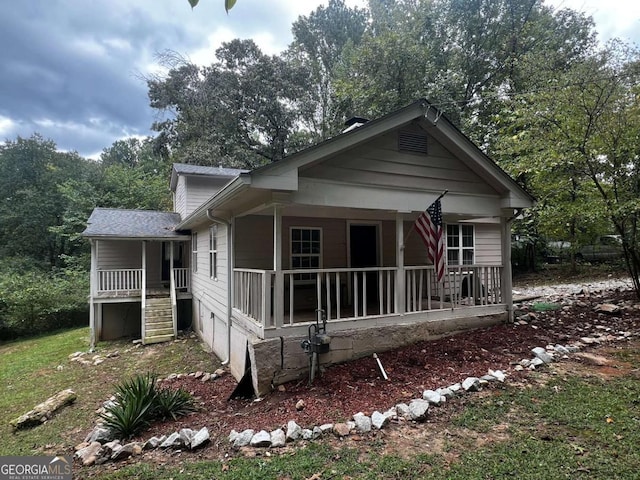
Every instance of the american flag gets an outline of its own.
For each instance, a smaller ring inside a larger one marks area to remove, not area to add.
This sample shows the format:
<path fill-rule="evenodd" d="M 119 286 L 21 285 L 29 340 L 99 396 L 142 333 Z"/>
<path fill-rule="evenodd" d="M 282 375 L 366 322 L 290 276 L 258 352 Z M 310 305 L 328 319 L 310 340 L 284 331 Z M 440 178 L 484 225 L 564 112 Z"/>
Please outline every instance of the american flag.
<path fill-rule="evenodd" d="M 427 248 L 428 258 L 435 267 L 438 284 L 443 281 L 445 268 L 444 251 L 444 239 L 442 221 L 441 201 L 438 199 L 421 214 L 415 222 L 414 227 L 423 240 Z"/>

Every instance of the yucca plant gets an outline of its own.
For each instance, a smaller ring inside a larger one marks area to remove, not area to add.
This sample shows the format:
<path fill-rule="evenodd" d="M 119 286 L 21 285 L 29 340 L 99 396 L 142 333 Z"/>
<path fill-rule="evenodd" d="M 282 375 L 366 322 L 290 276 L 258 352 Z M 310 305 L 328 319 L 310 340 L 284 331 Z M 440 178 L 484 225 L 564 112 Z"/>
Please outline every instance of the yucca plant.
<path fill-rule="evenodd" d="M 156 402 L 156 413 L 158 417 L 164 420 L 170 417 L 176 420 L 178 416 L 183 416 L 196 410 L 192 395 L 183 389 L 171 390 L 173 389 L 162 389 L 157 391 Z"/>
<path fill-rule="evenodd" d="M 100 414 L 105 427 L 110 429 L 118 438 L 129 438 L 141 432 L 154 420 L 171 418 L 176 420 L 178 416 L 182 416 L 196 410 L 191 394 L 183 389 L 157 389 L 157 376 L 150 374 L 141 375 L 139 374 L 117 385 L 115 395 L 116 401 L 104 408 L 106 413 Z"/>
<path fill-rule="evenodd" d="M 105 407 L 105 413 L 100 415 L 105 425 L 120 438 L 130 438 L 146 428 L 153 419 L 155 415 L 157 391 L 156 386 L 156 376 L 149 374 L 144 375 L 137 375 L 116 386 L 115 402 Z"/>

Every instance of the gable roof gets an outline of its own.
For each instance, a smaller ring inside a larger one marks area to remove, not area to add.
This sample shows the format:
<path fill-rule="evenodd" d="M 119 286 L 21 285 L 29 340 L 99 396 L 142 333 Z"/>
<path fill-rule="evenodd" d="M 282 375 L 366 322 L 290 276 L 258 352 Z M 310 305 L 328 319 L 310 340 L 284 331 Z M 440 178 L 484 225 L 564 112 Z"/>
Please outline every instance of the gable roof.
<path fill-rule="evenodd" d="M 87 222 L 87 226 L 82 235 L 89 238 L 148 239 L 180 239 L 189 238 L 189 236 L 175 230 L 176 225 L 180 223 L 181 218 L 178 213 L 141 210 L 131 210 L 102 208 L 98 207 L 94 209 Z"/>
<path fill-rule="evenodd" d="M 379 136 L 414 122 L 418 121 L 425 131 L 449 150 L 489 185 L 504 199 L 503 208 L 521 208 L 531 206 L 536 200 L 518 184 L 488 156 L 483 152 L 436 108 L 425 99 L 420 99 L 414 103 L 331 138 L 293 154 L 279 161 L 268 164 L 247 173 L 241 173 L 179 224 L 178 228 L 186 228 L 205 219 L 208 209 L 221 208 L 249 188 L 267 189 L 283 191 L 296 191 L 298 187 L 298 174 L 300 169 L 322 162 L 335 155 L 363 144 Z"/>
<path fill-rule="evenodd" d="M 223 179 L 233 179 L 242 173 L 246 173 L 250 170 L 219 167 L 204 166 L 178 163 L 173 163 L 170 185 L 172 191 L 175 191 L 177 180 L 179 175 L 215 177 Z"/>

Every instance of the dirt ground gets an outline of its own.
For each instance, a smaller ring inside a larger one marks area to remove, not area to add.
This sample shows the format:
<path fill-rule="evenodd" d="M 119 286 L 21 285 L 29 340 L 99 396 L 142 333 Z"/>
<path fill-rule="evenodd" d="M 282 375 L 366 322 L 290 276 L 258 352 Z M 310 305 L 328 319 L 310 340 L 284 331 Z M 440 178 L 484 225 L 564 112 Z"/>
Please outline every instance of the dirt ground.
<path fill-rule="evenodd" d="M 631 291 L 610 291 L 603 294 L 573 294 L 570 302 L 557 310 L 535 313 L 532 308 L 520 311 L 521 324 L 507 324 L 464 333 L 430 342 L 422 342 L 403 348 L 378 354 L 390 379 L 384 381 L 374 359 L 370 357 L 330 367 L 311 385 L 305 380 L 289 383 L 260 400 L 228 399 L 237 384 L 230 374 L 205 383 L 190 376 L 163 382 L 165 386 L 185 388 L 195 396 L 201 408 L 199 412 L 174 422 L 155 424 L 141 436 L 145 439 L 170 433 L 186 427 L 194 429 L 208 427 L 212 442 L 205 448 L 193 453 L 149 452 L 128 461 L 172 464 L 187 460 L 222 459 L 232 456 L 262 454 L 251 449 L 235 452 L 231 450 L 227 438 L 232 429 L 239 431 L 249 428 L 270 430 L 285 426 L 290 419 L 306 428 L 350 419 L 357 412 L 371 413 L 376 410 L 383 411 L 398 403 L 421 397 L 422 391 L 450 385 L 470 376 L 482 376 L 490 369 L 507 372 L 509 382 L 527 382 L 528 372 L 514 369 L 522 358 L 531 358 L 532 347 L 560 344 L 567 345 L 586 337 L 627 332 L 628 340 L 584 347 L 579 354 L 554 364 L 552 368 L 586 369 L 593 375 L 619 375 L 627 366 L 618 361 L 614 363 L 610 354 L 620 345 L 636 342 L 640 329 L 640 304 Z M 465 396 L 447 402 L 446 406 L 430 409 L 429 420 L 421 425 L 398 423 L 390 428 L 367 435 L 366 440 L 383 441 L 386 452 L 398 454 L 412 450 L 409 446 L 428 443 L 431 451 L 447 456 L 444 445 L 457 437 L 476 446 L 506 439 L 506 428 L 497 427 L 482 437 L 452 427 L 449 422 L 452 416 L 464 409 Z M 595 305 L 606 302 L 627 305 L 615 315 L 594 312 Z M 491 395 L 499 385 L 474 395 Z M 364 439 L 358 435 L 349 437 L 348 442 L 358 442 Z M 301 399 L 305 407 L 299 411 L 295 405 Z M 287 447 L 278 451 L 286 452 L 295 447 Z M 118 464 L 105 468 L 117 468 L 124 464 Z M 600 359 L 600 365 L 589 354 Z"/>

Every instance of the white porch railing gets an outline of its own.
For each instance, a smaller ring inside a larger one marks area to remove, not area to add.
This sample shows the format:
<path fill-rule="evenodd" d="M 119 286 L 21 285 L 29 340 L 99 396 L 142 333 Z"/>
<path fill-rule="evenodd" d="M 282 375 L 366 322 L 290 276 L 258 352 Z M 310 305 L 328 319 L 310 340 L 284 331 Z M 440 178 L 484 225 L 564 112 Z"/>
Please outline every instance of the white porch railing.
<path fill-rule="evenodd" d="M 447 266 L 442 284 L 437 283 L 434 266 L 413 266 L 405 267 L 406 275 L 405 287 L 406 295 L 406 312 L 413 312 L 427 311 L 431 309 L 499 304 L 503 302 L 503 297 L 501 287 L 502 266 L 496 265 L 462 265 L 458 266 Z"/>
<path fill-rule="evenodd" d="M 142 277 L 143 269 L 113 269 L 109 270 L 98 270 L 98 282 L 97 289 L 98 293 L 111 292 L 117 294 L 132 291 L 139 291 L 142 287 Z"/>
<path fill-rule="evenodd" d="M 190 285 L 191 273 L 190 268 L 173 268 L 173 280 L 175 285 L 175 289 L 185 289 L 190 292 Z"/>
<path fill-rule="evenodd" d="M 143 277 L 143 269 L 110 269 L 106 270 L 97 270 L 97 294 L 123 295 L 134 292 L 137 294 L 142 291 Z M 191 277 L 190 268 L 174 268 L 172 279 L 176 289 L 190 291 L 190 284 Z"/>
<path fill-rule="evenodd" d="M 234 269 L 234 285 L 233 308 L 265 328 L 294 325 L 315 320 L 319 310 L 323 310 L 328 321 L 389 316 L 399 314 L 398 307 L 409 313 L 441 309 L 463 308 L 475 306 L 501 304 L 504 297 L 501 290 L 502 265 L 466 265 L 447 267 L 444 282 L 439 285 L 435 280 L 434 266 L 415 266 L 405 267 L 404 298 L 396 298 L 400 293 L 396 283 L 397 267 L 391 267 L 288 270 L 282 271 L 282 293 L 284 298 L 279 299 L 283 310 L 280 319 L 274 317 L 274 306 L 277 300 L 274 296 L 276 272 L 272 270 Z"/>

